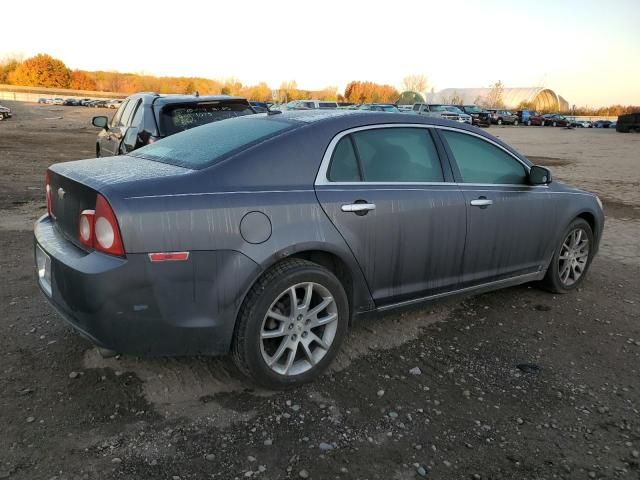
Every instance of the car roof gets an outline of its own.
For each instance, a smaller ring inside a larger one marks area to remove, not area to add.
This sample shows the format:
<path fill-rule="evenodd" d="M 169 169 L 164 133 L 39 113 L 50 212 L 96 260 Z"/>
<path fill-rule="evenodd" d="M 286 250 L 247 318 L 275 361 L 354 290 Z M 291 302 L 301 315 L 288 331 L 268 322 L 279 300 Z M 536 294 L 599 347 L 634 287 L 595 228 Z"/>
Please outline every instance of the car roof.
<path fill-rule="evenodd" d="M 147 102 L 156 104 L 165 105 L 176 103 L 196 103 L 214 101 L 238 101 L 247 102 L 246 98 L 226 95 L 219 95 L 201 96 L 177 94 L 161 94 L 145 92 L 143 93 L 137 93 L 127 98 L 143 98 Z"/>

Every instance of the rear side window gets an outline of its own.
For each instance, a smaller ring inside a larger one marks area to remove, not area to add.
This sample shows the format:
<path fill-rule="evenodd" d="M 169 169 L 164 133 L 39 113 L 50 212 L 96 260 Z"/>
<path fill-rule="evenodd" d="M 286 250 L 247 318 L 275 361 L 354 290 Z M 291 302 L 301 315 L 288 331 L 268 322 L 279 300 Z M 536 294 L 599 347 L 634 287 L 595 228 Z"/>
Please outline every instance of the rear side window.
<path fill-rule="evenodd" d="M 495 184 L 528 184 L 527 172 L 523 164 L 500 148 L 482 139 L 471 135 L 441 129 L 441 134 L 449 146 L 452 152 L 464 183 Z"/>
<path fill-rule="evenodd" d="M 358 157 L 360 161 L 365 182 L 443 182 L 444 178 L 438 155 L 429 131 L 422 128 L 383 128 L 354 132 L 352 136 Z"/>
<path fill-rule="evenodd" d="M 333 182 L 359 182 L 361 179 L 357 161 L 350 136 L 345 136 L 339 141 L 334 150 L 330 165 L 328 179 Z"/>
<path fill-rule="evenodd" d="M 134 151 L 130 155 L 156 161 L 194 169 L 199 169 L 215 164 L 229 155 L 239 151 L 291 129 L 295 128 L 294 124 L 290 122 L 255 116 L 247 116 L 208 124 L 173 135 Z"/>
<path fill-rule="evenodd" d="M 162 135 L 167 136 L 202 125 L 239 116 L 248 115 L 254 113 L 248 105 L 243 103 L 221 102 L 210 102 L 206 103 L 183 105 L 168 105 L 163 108 L 160 115 L 160 122 L 162 131 Z"/>

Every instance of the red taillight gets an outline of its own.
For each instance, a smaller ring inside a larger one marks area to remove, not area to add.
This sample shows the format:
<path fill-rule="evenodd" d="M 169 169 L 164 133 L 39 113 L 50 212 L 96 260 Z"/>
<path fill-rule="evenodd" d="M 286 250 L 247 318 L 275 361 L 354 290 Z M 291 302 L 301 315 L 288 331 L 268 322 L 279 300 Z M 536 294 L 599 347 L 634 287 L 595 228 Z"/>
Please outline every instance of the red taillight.
<path fill-rule="evenodd" d="M 95 210 L 85 210 L 80 214 L 78 232 L 80 242 L 89 247 L 101 252 L 113 255 L 124 256 L 124 249 L 117 220 L 111 207 L 107 201 L 102 195 L 98 194 L 96 200 L 96 205 Z"/>
<path fill-rule="evenodd" d="M 50 178 L 50 174 L 48 170 L 47 171 L 45 177 L 45 187 L 46 197 L 47 211 L 49 216 L 53 218 L 56 218 L 53 216 L 52 207 L 51 193 Z"/>
<path fill-rule="evenodd" d="M 125 254 L 117 219 L 111 207 L 107 201 L 101 194 L 97 195 L 94 219 L 94 248 L 99 251 L 113 255 L 122 256 Z"/>
<path fill-rule="evenodd" d="M 81 243 L 91 248 L 94 248 L 95 234 L 94 235 L 95 217 L 95 210 L 85 210 L 80 214 L 79 225 L 79 238 Z"/>

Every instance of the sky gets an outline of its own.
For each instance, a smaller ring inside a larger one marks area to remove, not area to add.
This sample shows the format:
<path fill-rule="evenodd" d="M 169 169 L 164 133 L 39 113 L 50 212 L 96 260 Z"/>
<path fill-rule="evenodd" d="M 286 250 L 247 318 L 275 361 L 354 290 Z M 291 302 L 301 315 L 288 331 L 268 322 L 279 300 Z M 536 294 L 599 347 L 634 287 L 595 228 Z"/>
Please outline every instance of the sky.
<path fill-rule="evenodd" d="M 3 6 L 0 59 L 14 54 L 26 57 L 45 52 L 63 60 L 70 68 L 223 79 L 235 77 L 247 85 L 265 81 L 274 89 L 284 81 L 295 80 L 300 88 L 313 90 L 335 85 L 342 91 L 350 80 L 368 80 L 400 87 L 404 75 L 425 74 L 435 91 L 445 88 L 485 87 L 499 80 L 507 87 L 541 86 L 552 89 L 577 106 L 601 106 L 618 103 L 640 105 L 640 0 L 537 0 L 357 1 L 334 0 L 312 1 L 236 0 L 232 2 L 141 0 L 76 1 L 8 0 Z"/>

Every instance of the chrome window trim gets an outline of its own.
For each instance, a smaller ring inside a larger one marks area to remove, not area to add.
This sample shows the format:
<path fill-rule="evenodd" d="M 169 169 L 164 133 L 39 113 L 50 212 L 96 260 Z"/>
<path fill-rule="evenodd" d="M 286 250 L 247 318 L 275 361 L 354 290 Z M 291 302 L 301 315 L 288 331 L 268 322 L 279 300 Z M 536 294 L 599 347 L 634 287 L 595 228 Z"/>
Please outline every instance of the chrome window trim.
<path fill-rule="evenodd" d="M 369 125 L 351 128 L 338 133 L 333 138 L 329 144 L 323 156 L 314 184 L 315 186 L 326 185 L 425 185 L 445 185 L 450 186 L 452 182 L 363 182 L 333 182 L 328 179 L 328 171 L 332 155 L 338 142 L 346 136 L 352 133 L 369 130 L 387 128 L 420 128 L 429 129 L 434 127 L 431 125 L 408 123 L 397 123 L 392 124 L 383 124 Z"/>
<path fill-rule="evenodd" d="M 361 131 L 385 128 L 416 128 L 449 130 L 473 136 L 485 141 L 497 147 L 506 153 L 523 166 L 529 174 L 531 167 L 505 148 L 492 140 L 478 134 L 457 128 L 437 125 L 433 125 L 409 123 L 394 123 L 392 124 L 385 124 L 369 125 L 351 128 L 340 132 L 333 137 L 326 150 L 323 156 L 322 161 L 314 182 L 314 186 L 350 186 L 365 185 L 369 186 L 384 185 L 420 186 L 424 185 L 429 186 L 444 186 L 493 187 L 497 186 L 502 187 L 539 188 L 548 188 L 548 185 L 504 184 L 487 184 L 455 182 L 369 182 L 364 181 L 360 182 L 333 182 L 328 179 L 328 171 L 332 155 L 338 142 L 347 135 Z"/>

